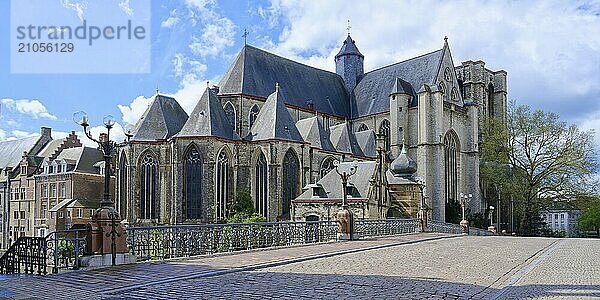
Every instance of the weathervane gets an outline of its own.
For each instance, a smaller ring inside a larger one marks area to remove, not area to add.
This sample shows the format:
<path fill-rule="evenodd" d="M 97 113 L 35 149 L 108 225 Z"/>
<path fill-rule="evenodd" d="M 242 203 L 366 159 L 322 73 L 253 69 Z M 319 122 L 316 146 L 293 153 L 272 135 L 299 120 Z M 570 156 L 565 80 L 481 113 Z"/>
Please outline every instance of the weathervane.
<path fill-rule="evenodd" d="M 347 29 L 346 27 L 348 35 L 349 37 L 350 35 L 351 26 L 350 23 L 350 19 L 348 19 L 347 22 Z"/>
<path fill-rule="evenodd" d="M 247 40 L 248 32 L 246 28 L 244 28 L 244 32 L 242 36 L 244 37 L 244 44 L 247 45 Z"/>

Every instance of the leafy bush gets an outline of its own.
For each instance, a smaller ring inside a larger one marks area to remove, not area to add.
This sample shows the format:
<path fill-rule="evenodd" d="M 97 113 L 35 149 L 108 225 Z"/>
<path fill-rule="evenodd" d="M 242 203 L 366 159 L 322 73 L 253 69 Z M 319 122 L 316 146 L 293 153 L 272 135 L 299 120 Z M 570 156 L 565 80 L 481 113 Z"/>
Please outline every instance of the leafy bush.
<path fill-rule="evenodd" d="M 254 207 L 254 202 L 248 190 L 243 190 L 238 193 L 234 202 L 232 206 L 231 216 L 228 220 L 228 223 L 246 223 L 265 222 L 266 218 L 261 215 L 256 213 Z"/>

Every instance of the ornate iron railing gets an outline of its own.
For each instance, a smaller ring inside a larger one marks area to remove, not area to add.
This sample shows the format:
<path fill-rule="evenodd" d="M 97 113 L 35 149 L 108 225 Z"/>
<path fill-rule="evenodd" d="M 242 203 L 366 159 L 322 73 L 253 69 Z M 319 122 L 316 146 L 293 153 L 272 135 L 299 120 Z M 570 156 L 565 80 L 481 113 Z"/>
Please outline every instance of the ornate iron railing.
<path fill-rule="evenodd" d="M 375 237 L 393 235 L 419 232 L 420 228 L 420 219 L 396 219 L 374 220 L 365 219 L 356 221 L 356 231 L 359 237 Z"/>
<path fill-rule="evenodd" d="M 70 230 L 56 231 L 49 234 L 45 237 L 19 237 L 0 258 L 0 274 L 33 274 L 44 275 L 48 273 L 48 268 L 51 268 L 52 273 L 58 273 L 60 269 L 79 269 L 79 259 L 84 252 L 86 240 L 85 241 L 86 230 L 81 230 Z"/>
<path fill-rule="evenodd" d="M 198 255 L 271 247 L 299 245 L 336 240 L 338 228 L 336 221 L 320 221 L 316 222 L 273 222 L 238 224 L 211 224 L 140 227 L 127 227 L 127 233 L 128 245 L 131 252 L 139 260 L 157 260 Z"/>
<path fill-rule="evenodd" d="M 43 237 L 27 237 L 23 236 L 18 238 L 0 258 L 0 274 L 34 274 L 43 275 L 47 274 L 46 253 L 47 248 L 45 240 Z"/>
<path fill-rule="evenodd" d="M 86 243 L 86 239 L 87 229 L 76 229 L 74 230 L 62 230 L 49 233 L 45 238 L 47 245 L 47 253 L 48 263 L 52 268 L 52 273 L 57 273 L 61 269 L 71 269 L 75 270 L 79 268 L 79 259 L 84 254 Z"/>
<path fill-rule="evenodd" d="M 482 236 L 486 236 L 491 235 L 489 231 L 487 230 L 473 227 L 469 227 L 469 235 Z"/>
<path fill-rule="evenodd" d="M 427 231 L 430 232 L 446 233 L 453 234 L 461 234 L 463 233 L 463 229 L 460 225 L 456 224 L 447 223 L 431 220 L 429 220 L 427 226 Z"/>

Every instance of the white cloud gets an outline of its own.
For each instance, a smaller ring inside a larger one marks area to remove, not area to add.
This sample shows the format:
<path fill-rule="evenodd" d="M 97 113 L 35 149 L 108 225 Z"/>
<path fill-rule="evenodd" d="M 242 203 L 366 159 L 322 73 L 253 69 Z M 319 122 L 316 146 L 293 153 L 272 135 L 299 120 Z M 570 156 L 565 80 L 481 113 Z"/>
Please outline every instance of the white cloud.
<path fill-rule="evenodd" d="M 74 10 L 77 14 L 81 22 L 83 23 L 85 10 L 87 9 L 88 2 L 86 1 L 65 0 L 61 0 L 63 7 Z"/>
<path fill-rule="evenodd" d="M 122 0 L 118 5 L 120 9 L 128 15 L 131 16 L 133 16 L 133 11 L 130 6 L 130 0 Z"/>
<path fill-rule="evenodd" d="M 37 134 L 38 133 L 30 133 L 25 131 L 19 130 L 13 130 L 11 133 L 13 137 L 18 138 L 16 139 L 23 138 L 33 136 Z"/>
<path fill-rule="evenodd" d="M 123 122 L 131 124 L 136 124 L 139 119 L 145 111 L 151 102 L 152 98 L 147 98 L 140 95 L 133 100 L 129 105 L 117 105 L 122 114 Z"/>
<path fill-rule="evenodd" d="M 236 26 L 233 21 L 221 14 L 215 1 L 207 0 L 187 0 L 186 3 L 188 7 L 191 21 L 194 26 L 199 22 L 204 27 L 197 32 L 203 32 L 199 35 L 193 35 L 189 48 L 193 53 L 203 58 L 209 56 L 216 56 L 220 54 L 226 49 L 234 44 L 235 40 L 235 32 Z"/>
<path fill-rule="evenodd" d="M 180 19 L 178 17 L 174 17 L 173 16 L 169 17 L 162 22 L 161 23 L 161 27 L 170 28 L 179 23 Z"/>
<path fill-rule="evenodd" d="M 8 98 L 0 99 L 0 101 L 6 107 L 11 110 L 15 110 L 20 113 L 35 118 L 35 119 L 44 118 L 52 120 L 57 120 L 57 117 L 49 113 L 45 106 L 38 100 L 33 99 L 33 100 L 26 99 L 22 99 L 18 100 Z"/>

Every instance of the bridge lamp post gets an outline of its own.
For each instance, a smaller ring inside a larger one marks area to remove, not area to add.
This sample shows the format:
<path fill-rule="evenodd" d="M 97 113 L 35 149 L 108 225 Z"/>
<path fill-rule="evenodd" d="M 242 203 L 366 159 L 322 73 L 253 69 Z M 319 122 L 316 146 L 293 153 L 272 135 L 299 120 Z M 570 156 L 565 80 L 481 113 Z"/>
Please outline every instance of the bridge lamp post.
<path fill-rule="evenodd" d="M 460 222 L 460 224 L 463 229 L 463 233 L 468 233 L 469 222 L 466 219 L 465 211 L 465 207 L 469 204 L 473 196 L 472 194 L 466 194 L 460 193 L 460 200 L 462 211 L 462 219 Z"/>
<path fill-rule="evenodd" d="M 424 233 L 427 229 L 427 225 L 428 217 L 426 199 L 424 192 L 425 186 L 426 188 L 426 183 L 424 179 L 421 177 L 416 177 L 415 180 L 417 183 L 420 190 L 421 196 L 420 203 L 421 225 L 421 229 Z"/>
<path fill-rule="evenodd" d="M 337 213 L 337 217 L 339 229 L 338 235 L 340 239 L 345 240 L 354 240 L 354 216 L 352 212 L 349 208 L 347 200 L 347 187 L 348 179 L 356 173 L 358 168 L 358 162 L 354 161 L 348 170 L 340 170 L 340 163 L 337 159 L 333 163 L 336 173 L 340 176 L 342 183 L 342 209 Z"/>
<path fill-rule="evenodd" d="M 488 227 L 488 231 L 495 233 L 496 230 L 493 224 L 493 216 L 494 206 L 489 206 L 489 212 L 490 226 Z"/>
<path fill-rule="evenodd" d="M 86 246 L 90 249 L 91 254 L 97 254 L 104 255 L 104 253 L 111 253 L 111 262 L 113 266 L 117 264 L 117 252 L 123 253 L 127 252 L 126 247 L 125 231 L 120 222 L 120 216 L 114 207 L 114 203 L 110 196 L 110 183 L 111 161 L 116 148 L 116 143 L 110 140 L 110 131 L 115 124 L 115 118 L 111 115 L 106 115 L 103 119 L 103 124 L 107 131 L 99 135 L 98 139 L 94 138 L 89 130 L 88 116 L 85 112 L 80 111 L 73 114 L 73 119 L 78 125 L 82 126 L 86 137 L 98 144 L 98 149 L 103 153 L 104 167 L 104 192 L 102 200 L 100 202 L 100 208 L 94 212 L 90 225 L 91 229 L 90 245 Z M 110 237 L 110 241 L 104 239 Z"/>

